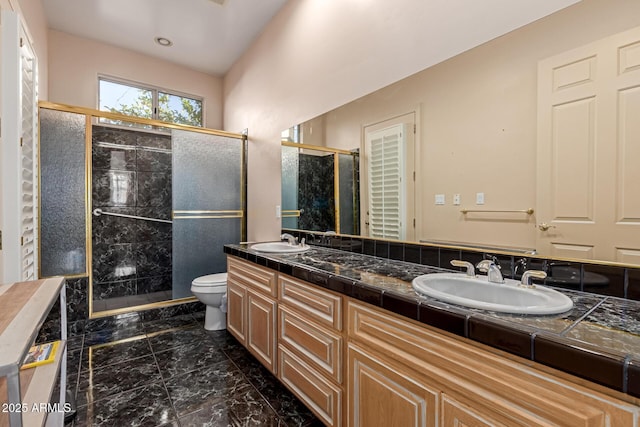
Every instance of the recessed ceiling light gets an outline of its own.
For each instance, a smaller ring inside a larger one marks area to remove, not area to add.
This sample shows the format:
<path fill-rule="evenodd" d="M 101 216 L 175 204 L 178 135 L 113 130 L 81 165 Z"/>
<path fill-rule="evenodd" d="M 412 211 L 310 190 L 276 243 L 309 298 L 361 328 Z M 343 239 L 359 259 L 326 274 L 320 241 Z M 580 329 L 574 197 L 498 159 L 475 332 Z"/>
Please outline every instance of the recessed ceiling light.
<path fill-rule="evenodd" d="M 158 44 L 165 47 L 168 47 L 173 45 L 172 41 L 164 37 L 157 37 L 154 39 L 157 44 Z"/>

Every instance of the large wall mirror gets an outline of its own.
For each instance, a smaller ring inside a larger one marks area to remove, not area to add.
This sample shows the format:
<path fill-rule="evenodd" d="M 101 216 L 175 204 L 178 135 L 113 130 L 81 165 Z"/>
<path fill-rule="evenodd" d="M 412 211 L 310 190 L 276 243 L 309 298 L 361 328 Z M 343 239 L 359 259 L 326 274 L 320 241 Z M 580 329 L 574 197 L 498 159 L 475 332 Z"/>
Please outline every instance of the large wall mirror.
<path fill-rule="evenodd" d="M 411 76 L 283 132 L 283 204 L 293 211 L 301 211 L 295 222 L 283 217 L 283 228 L 324 231 L 418 242 L 455 244 L 534 251 L 541 256 L 568 259 L 580 259 L 640 265 L 640 173 L 636 165 L 640 157 L 640 128 L 636 125 L 640 104 L 640 7 L 627 1 L 586 0 Z M 354 182 L 359 181 L 358 207 L 348 209 L 360 216 L 353 231 L 303 221 L 307 210 L 296 203 L 301 191 L 289 183 L 306 180 L 298 162 L 303 150 L 290 147 L 293 143 L 358 154 Z"/>

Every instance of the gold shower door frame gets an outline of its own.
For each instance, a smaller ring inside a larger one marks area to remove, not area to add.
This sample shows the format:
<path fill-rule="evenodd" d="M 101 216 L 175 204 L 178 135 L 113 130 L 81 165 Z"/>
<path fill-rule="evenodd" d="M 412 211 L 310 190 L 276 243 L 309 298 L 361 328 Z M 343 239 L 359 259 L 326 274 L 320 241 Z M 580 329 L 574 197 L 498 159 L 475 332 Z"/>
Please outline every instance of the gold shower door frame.
<path fill-rule="evenodd" d="M 92 241 L 92 126 L 101 118 L 157 127 L 188 131 L 237 139 L 241 140 L 241 191 L 240 198 L 242 210 L 202 211 L 172 211 L 172 220 L 178 220 L 202 218 L 241 218 L 241 232 L 240 241 L 246 240 L 247 229 L 246 220 L 246 187 L 247 159 L 246 155 L 248 138 L 246 133 L 240 134 L 225 131 L 171 123 L 151 119 L 139 118 L 87 108 L 55 103 L 40 100 L 39 108 L 86 115 L 85 130 L 85 218 L 86 222 L 85 237 L 86 256 L 85 261 L 85 272 L 71 275 L 64 275 L 65 279 L 71 279 L 88 277 L 88 310 L 90 319 L 177 305 L 197 301 L 196 297 L 190 297 L 174 299 L 104 311 L 94 312 L 93 307 Z M 38 196 L 38 235 L 41 229 L 41 198 Z M 38 242 L 38 264 L 41 259 L 41 240 L 39 235 Z M 38 180 L 41 175 L 40 165 L 38 162 Z M 115 127 L 128 129 L 128 127 L 109 125 Z M 38 182 L 38 189 L 42 187 Z"/>
<path fill-rule="evenodd" d="M 292 147 L 292 148 L 313 150 L 318 151 L 332 153 L 334 162 L 334 212 L 335 230 L 337 234 L 340 234 L 340 202 L 339 155 L 342 154 L 354 156 L 354 152 L 342 149 L 322 146 L 285 141 L 281 141 L 281 146 Z M 302 211 L 298 209 L 293 210 L 282 210 L 281 214 L 283 218 L 292 217 L 300 217 Z M 354 210 L 356 203 L 354 193 Z"/>

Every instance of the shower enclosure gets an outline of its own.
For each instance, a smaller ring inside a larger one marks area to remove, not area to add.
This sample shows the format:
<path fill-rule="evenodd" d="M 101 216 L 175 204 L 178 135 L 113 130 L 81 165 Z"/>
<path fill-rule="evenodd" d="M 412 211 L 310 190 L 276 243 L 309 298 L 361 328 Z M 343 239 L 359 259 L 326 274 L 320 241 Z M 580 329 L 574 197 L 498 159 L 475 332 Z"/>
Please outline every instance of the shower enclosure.
<path fill-rule="evenodd" d="M 190 282 L 198 276 L 226 271 L 226 260 L 222 245 L 245 240 L 246 226 L 246 137 L 238 134 L 169 124 L 146 119 L 125 118 L 131 127 L 115 126 L 104 123 L 105 119 L 121 123 L 125 121 L 122 115 L 42 103 L 40 111 L 41 204 L 40 245 L 42 276 L 89 277 L 88 297 L 90 318 L 191 301 Z"/>
<path fill-rule="evenodd" d="M 333 231 L 344 234 L 359 234 L 359 154 L 357 150 L 350 151 L 298 143 L 282 142 L 282 229 L 299 229 L 317 231 Z"/>

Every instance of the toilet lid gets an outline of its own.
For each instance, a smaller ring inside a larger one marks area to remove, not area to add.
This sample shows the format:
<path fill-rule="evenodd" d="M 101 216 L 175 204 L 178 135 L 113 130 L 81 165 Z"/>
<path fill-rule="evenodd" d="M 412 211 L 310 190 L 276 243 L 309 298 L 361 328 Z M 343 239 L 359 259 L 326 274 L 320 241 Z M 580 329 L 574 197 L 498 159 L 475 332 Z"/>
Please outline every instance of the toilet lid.
<path fill-rule="evenodd" d="M 212 274 L 199 277 L 193 280 L 192 285 L 195 286 L 219 286 L 226 285 L 227 277 L 227 273 L 215 273 L 217 274 Z"/>

